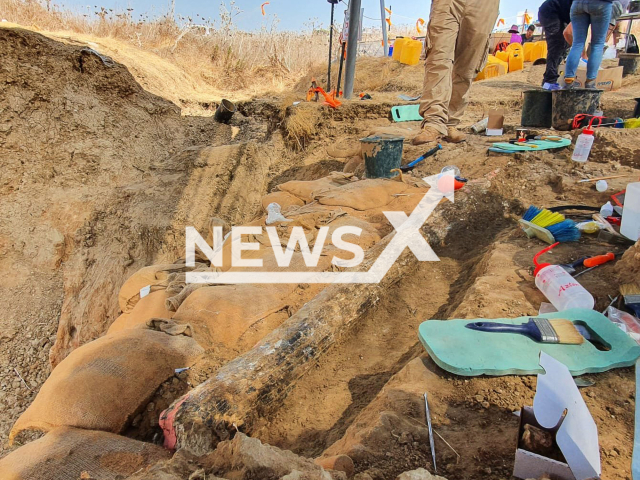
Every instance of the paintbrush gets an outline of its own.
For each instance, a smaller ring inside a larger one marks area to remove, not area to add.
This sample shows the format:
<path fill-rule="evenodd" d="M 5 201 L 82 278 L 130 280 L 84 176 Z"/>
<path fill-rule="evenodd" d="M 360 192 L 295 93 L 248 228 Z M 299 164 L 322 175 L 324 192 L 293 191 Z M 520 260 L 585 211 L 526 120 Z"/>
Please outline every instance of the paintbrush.
<path fill-rule="evenodd" d="M 519 325 L 495 323 L 493 322 L 478 322 L 467 324 L 466 327 L 473 330 L 492 333 L 513 333 L 527 336 L 540 343 L 555 344 L 568 344 L 579 345 L 584 343 L 585 339 L 579 332 L 576 327 L 570 320 L 560 319 L 551 320 L 542 318 L 530 318 L 527 323 Z"/>
<path fill-rule="evenodd" d="M 620 291 L 624 298 L 625 306 L 629 309 L 633 311 L 636 317 L 640 318 L 640 286 L 637 284 L 628 284 L 620 287 Z"/>

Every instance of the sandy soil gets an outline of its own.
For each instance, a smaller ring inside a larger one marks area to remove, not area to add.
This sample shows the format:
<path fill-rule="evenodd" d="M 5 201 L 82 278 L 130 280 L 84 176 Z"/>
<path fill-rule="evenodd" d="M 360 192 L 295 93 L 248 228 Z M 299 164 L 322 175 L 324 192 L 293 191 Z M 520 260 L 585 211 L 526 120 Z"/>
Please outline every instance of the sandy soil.
<path fill-rule="evenodd" d="M 23 31 L 0 28 L 0 67 L 8 79 L 0 100 L 0 152 L 5 166 L 1 173 L 0 302 L 8 308 L 1 325 L 0 440 L 32 400 L 53 366 L 74 348 L 103 334 L 118 314 L 117 292 L 124 280 L 140 267 L 182 257 L 184 225 L 202 227 L 213 214 L 233 224 L 249 222 L 261 213 L 261 197 L 283 181 L 316 179 L 342 167 L 347 160 L 327 154 L 336 144 L 346 149 L 371 132 L 391 129 L 409 136 L 419 128 L 417 124 L 392 125 L 387 115 L 399 93 L 414 94 L 420 90 L 422 69 L 367 59 L 361 65 L 357 88 L 373 93 L 374 101 L 352 101 L 333 112 L 317 104 L 310 127 L 293 138 L 285 120 L 299 115 L 289 100 L 266 98 L 242 103 L 231 125 L 216 125 L 211 119 L 183 116 L 160 85 L 148 86 L 137 77 L 141 70 L 107 63 L 82 48 Z M 534 288 L 530 260 L 543 245 L 522 235 L 515 220 L 529 204 L 546 207 L 565 204 L 600 205 L 640 174 L 639 131 L 600 131 L 589 163 L 580 166 L 570 161 L 570 150 L 513 155 L 487 155 L 488 144 L 497 140 L 475 135 L 464 145 L 450 145 L 416 169 L 416 176 L 434 175 L 446 165 L 458 165 L 463 175 L 483 188 L 481 197 L 461 192 L 456 232 L 434 248 L 442 261 L 404 272 L 403 277 L 293 388 L 274 418 L 265 418 L 255 435 L 265 442 L 314 458 L 326 452 L 353 455 L 357 470 L 377 479 L 393 478 L 403 471 L 430 465 L 420 394 L 430 392 L 436 428 L 457 453 L 438 442 L 438 459 L 449 479 L 510 477 L 518 421 L 512 412 L 532 403 L 536 378 L 516 377 L 462 379 L 443 372 L 427 358 L 417 340 L 416 329 L 424 320 L 535 315 L 544 297 Z M 634 405 L 634 377 L 631 368 L 587 377 L 596 383 L 582 392 L 599 428 L 604 478 L 629 479 Z M 524 71 L 474 85 L 463 127 L 477 122 L 490 108 L 505 108 L 508 139 L 519 122 L 522 90 L 540 82 L 541 69 L 528 67 Z M 209 377 L 235 353 L 214 351 L 201 365 L 163 385 L 144 414 L 134 420 L 129 436 L 158 442 L 157 413 L 186 391 Z M 621 283 L 637 278 L 608 264 L 580 280 L 595 295 L 599 311 L 605 308 Z M 640 77 L 627 77 L 620 91 L 604 94 L 603 107 L 607 115 L 629 116 L 640 93 Z M 622 247 L 606 245 L 586 235 L 578 244 L 564 245 L 552 255 L 562 262 L 605 251 L 624 252 Z M 610 192 L 600 194 L 579 179 L 610 174 L 629 175 L 610 182 Z M 425 152 L 406 144 L 403 159 L 407 163 Z M 299 83 L 296 101 L 308 86 L 307 78 Z"/>

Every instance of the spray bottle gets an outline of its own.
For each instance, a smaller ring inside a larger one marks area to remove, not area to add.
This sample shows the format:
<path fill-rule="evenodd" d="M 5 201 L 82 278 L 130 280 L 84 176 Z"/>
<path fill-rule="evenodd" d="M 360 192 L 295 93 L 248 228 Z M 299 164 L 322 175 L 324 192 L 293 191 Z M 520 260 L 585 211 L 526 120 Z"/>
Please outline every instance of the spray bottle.
<path fill-rule="evenodd" d="M 574 278 L 561 266 L 547 263 L 541 264 L 538 263 L 538 258 L 542 255 L 550 251 L 560 243 L 558 242 L 551 246 L 546 248 L 538 253 L 534 258 L 535 271 L 534 273 L 536 286 L 554 306 L 558 311 L 562 311 L 574 308 L 594 309 L 595 301 L 592 295 Z"/>

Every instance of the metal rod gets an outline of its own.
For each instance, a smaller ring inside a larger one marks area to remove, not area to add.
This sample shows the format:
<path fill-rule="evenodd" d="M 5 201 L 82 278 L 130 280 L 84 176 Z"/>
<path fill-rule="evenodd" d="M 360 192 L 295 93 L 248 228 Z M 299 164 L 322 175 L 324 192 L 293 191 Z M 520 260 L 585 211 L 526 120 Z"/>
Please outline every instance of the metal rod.
<path fill-rule="evenodd" d="M 344 98 L 348 100 L 352 98 L 353 95 L 358 45 L 358 41 L 360 21 L 361 0 L 350 0 L 349 5 L 349 25 L 347 51 L 347 56 L 345 70 Z"/>
<path fill-rule="evenodd" d="M 436 457 L 435 450 L 433 431 L 430 412 L 428 404 L 428 398 L 427 393 L 424 393 L 425 406 L 426 416 L 429 434 L 430 443 L 432 455 L 434 469 L 434 473 L 437 473 Z"/>
<path fill-rule="evenodd" d="M 333 38 L 334 14 L 335 4 L 331 2 L 331 15 L 330 30 L 329 53 L 328 65 L 327 86 L 327 92 L 330 93 L 331 91 L 331 68 L 332 58 Z"/>
<path fill-rule="evenodd" d="M 380 0 L 381 16 L 382 27 L 383 43 L 383 49 L 385 58 L 388 57 L 389 53 L 388 40 L 387 31 L 385 23 L 386 23 L 386 19 L 385 0 Z"/>
<path fill-rule="evenodd" d="M 342 41 L 342 46 L 340 56 L 340 62 L 338 76 L 338 80 L 336 90 L 336 97 L 340 96 L 342 77 L 346 47 L 346 43 Z"/>

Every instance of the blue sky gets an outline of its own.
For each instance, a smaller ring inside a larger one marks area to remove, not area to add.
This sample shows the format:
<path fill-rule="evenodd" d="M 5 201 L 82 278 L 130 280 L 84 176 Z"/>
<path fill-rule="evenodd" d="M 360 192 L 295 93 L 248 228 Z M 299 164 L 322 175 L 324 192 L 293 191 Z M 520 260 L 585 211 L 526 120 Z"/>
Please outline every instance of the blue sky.
<path fill-rule="evenodd" d="M 301 30 L 310 24 L 311 19 L 315 25 L 321 24 L 325 26 L 329 24 L 330 12 L 330 4 L 325 0 L 269 0 L 270 4 L 265 7 L 268 16 L 262 17 L 260 5 L 266 0 L 235 0 L 235 5 L 242 11 L 234 18 L 234 22 L 240 29 L 253 30 L 271 26 L 275 14 L 279 20 L 278 28 L 282 30 Z M 169 0 L 58 0 L 56 3 L 69 8 L 93 12 L 95 5 L 118 10 L 133 8 L 134 15 L 139 14 L 161 15 L 169 10 Z M 394 15 L 391 19 L 397 24 L 414 24 L 418 18 L 428 19 L 431 2 L 427 0 L 386 0 L 387 6 L 391 5 Z M 210 0 L 206 2 L 194 0 L 175 0 L 176 13 L 186 17 L 190 16 L 199 23 L 201 17 L 218 20 L 221 2 L 226 4 L 229 10 L 231 0 Z M 536 13 L 543 0 L 501 0 L 501 17 L 512 23 L 509 19 L 516 16 L 518 12 L 526 9 Z M 379 0 L 361 0 L 366 13 L 365 26 L 379 26 L 380 11 Z M 345 5 L 341 3 L 336 6 L 336 19 L 341 24 Z"/>

